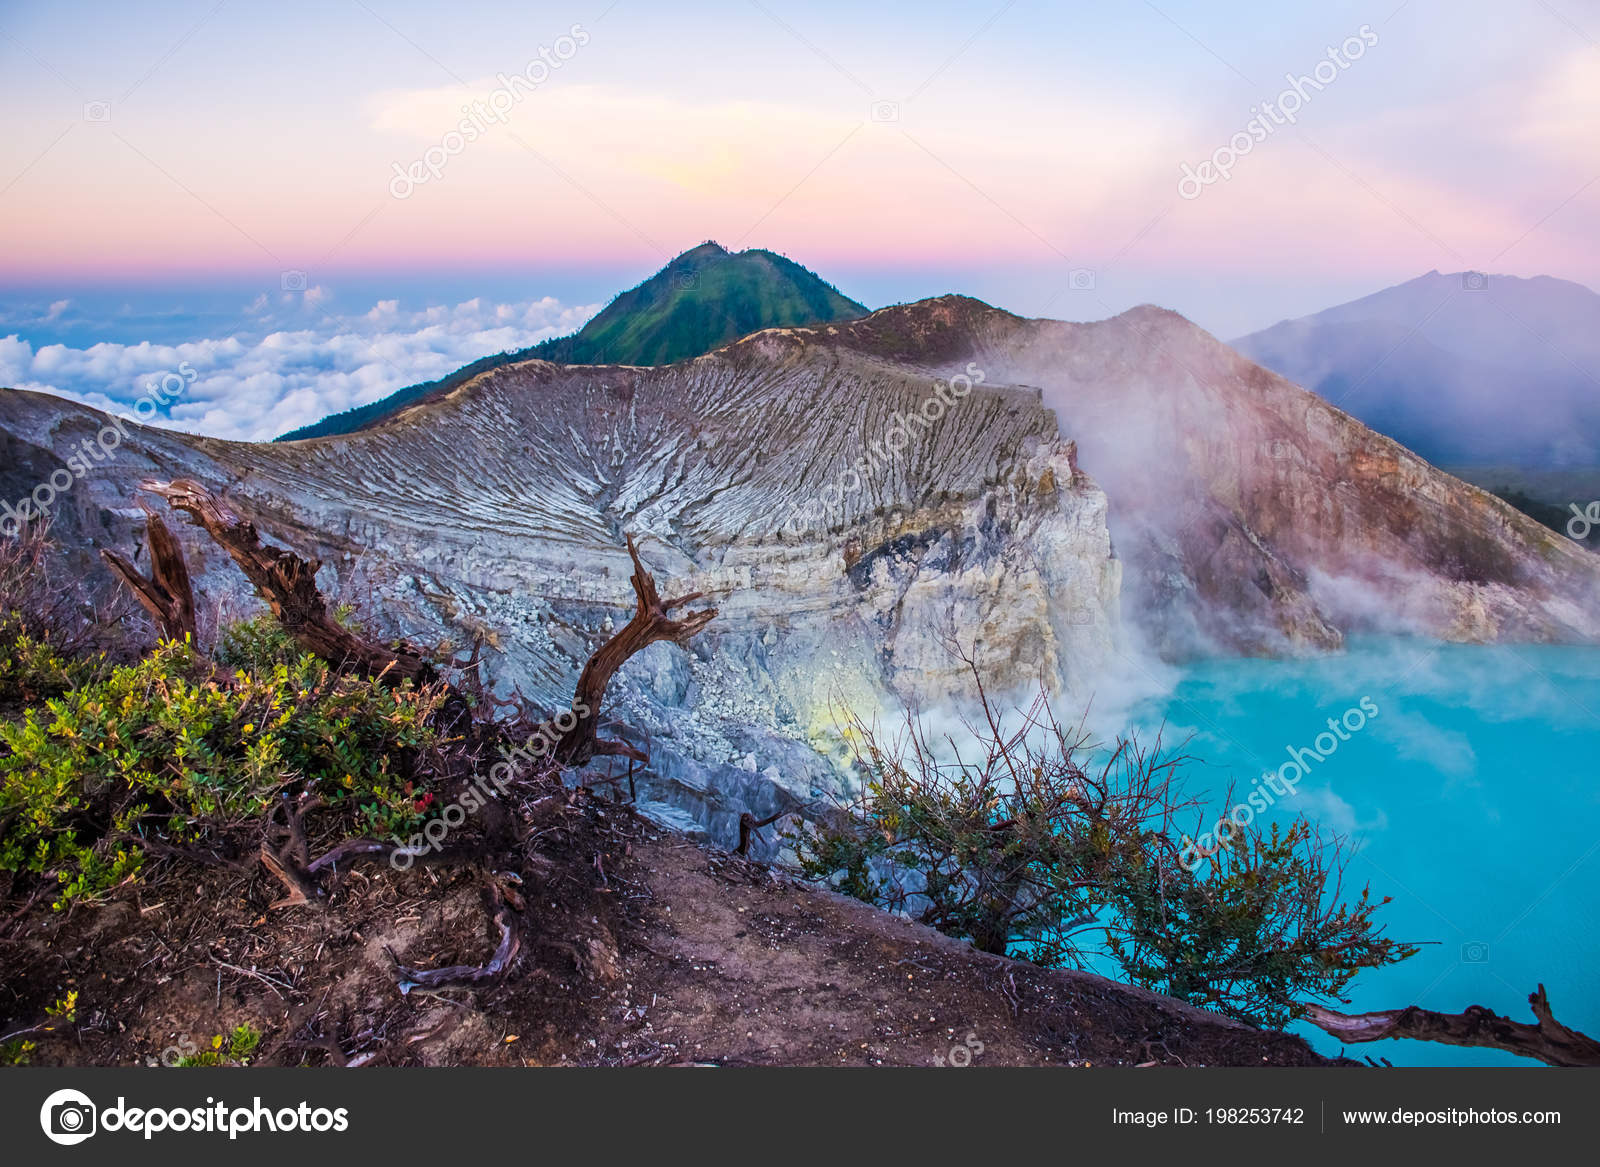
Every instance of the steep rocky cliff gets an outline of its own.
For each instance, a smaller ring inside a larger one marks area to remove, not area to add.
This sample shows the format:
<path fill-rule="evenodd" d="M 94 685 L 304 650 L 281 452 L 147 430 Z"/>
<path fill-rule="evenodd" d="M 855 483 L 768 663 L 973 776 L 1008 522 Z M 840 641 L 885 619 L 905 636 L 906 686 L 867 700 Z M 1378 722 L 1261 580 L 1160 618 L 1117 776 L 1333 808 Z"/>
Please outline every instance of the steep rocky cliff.
<path fill-rule="evenodd" d="M 58 532 L 71 547 L 130 546 L 140 525 L 134 490 L 144 478 L 190 476 L 226 491 L 234 507 L 325 563 L 324 585 L 414 639 L 488 643 L 494 676 L 549 706 L 568 697 L 579 665 L 631 603 L 622 533 L 633 532 L 664 587 L 707 591 L 722 611 L 690 655 L 659 645 L 630 664 L 617 697 L 623 718 L 654 758 L 639 795 L 658 818 L 731 840 L 741 810 L 763 815 L 805 804 L 838 782 L 833 729 L 846 708 L 869 717 L 898 703 L 935 703 L 967 688 L 946 645 L 954 632 L 998 688 L 1043 680 L 1080 702 L 1121 662 L 1124 619 L 1163 651 L 1279 652 L 1336 647 L 1348 631 L 1382 627 L 1458 640 L 1600 641 L 1599 560 L 1230 350 L 1175 314 L 1145 307 L 1094 325 L 1023 320 L 961 297 L 943 297 L 834 325 L 760 332 L 701 358 L 666 367 L 568 366 L 534 360 L 494 370 L 361 434 L 254 446 L 138 429 L 59 504 Z M 4 498 L 24 496 L 105 423 L 103 416 L 49 397 L 0 392 Z M 242 612 L 245 583 L 216 549 L 190 541 L 203 600 Z"/>
<path fill-rule="evenodd" d="M 1270 653 L 1337 648 L 1350 631 L 1393 631 L 1460 641 L 1600 642 L 1600 557 L 1551 532 L 1497 499 L 1446 474 L 1302 388 L 1252 363 L 1175 313 L 1147 306 L 1089 325 L 1025 320 L 962 297 L 880 311 L 858 322 L 796 333 L 794 342 L 922 361 L 934 376 L 975 361 L 1004 383 L 1035 387 L 1079 446 L 1081 463 L 1108 492 L 1112 533 L 1127 570 L 1125 613 L 1167 655 L 1212 651 Z"/>
<path fill-rule="evenodd" d="M 933 702 L 966 687 L 944 642 L 954 632 L 998 685 L 1045 679 L 1056 689 L 1086 700 L 1116 641 L 1119 566 L 1111 554 L 1104 495 L 1082 472 L 1037 393 L 964 381 L 942 402 L 931 377 L 849 352 L 818 348 L 773 359 L 745 346 L 666 368 L 564 366 L 534 361 L 496 371 L 367 433 L 301 443 L 246 445 L 136 430 L 110 463 L 81 483 L 60 529 L 70 541 L 129 545 L 140 515 L 132 499 L 139 480 L 186 475 L 227 490 L 234 507 L 326 563 L 325 590 L 355 595 L 406 635 L 461 644 L 485 637 L 495 678 L 550 706 L 569 697 L 577 668 L 632 602 L 622 532 L 633 532 L 664 587 L 706 591 L 722 611 L 690 656 L 660 645 L 630 665 L 620 701 L 631 732 L 647 736 L 655 763 L 640 792 L 662 818 L 732 837 L 741 810 L 763 815 L 807 802 L 834 786 L 837 769 L 819 754 L 846 708 L 868 717 L 890 704 Z M 104 424 L 100 415 L 36 395 L 5 393 L 0 421 L 31 455 L 28 472 L 8 474 L 5 489 L 17 498 L 50 470 L 53 459 Z M 203 597 L 244 607 L 244 581 L 215 549 L 191 542 Z"/>

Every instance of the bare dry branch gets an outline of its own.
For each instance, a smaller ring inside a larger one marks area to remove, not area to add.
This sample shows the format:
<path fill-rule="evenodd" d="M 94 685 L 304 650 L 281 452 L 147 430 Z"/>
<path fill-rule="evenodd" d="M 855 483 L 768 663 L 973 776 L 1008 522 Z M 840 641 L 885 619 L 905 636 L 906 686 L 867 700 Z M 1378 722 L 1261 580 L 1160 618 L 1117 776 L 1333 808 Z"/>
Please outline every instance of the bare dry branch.
<path fill-rule="evenodd" d="M 1511 1020 L 1480 1006 L 1472 1006 L 1458 1014 L 1444 1014 L 1415 1007 L 1353 1015 L 1342 1014 L 1313 1004 L 1306 1007 L 1306 1019 L 1337 1038 L 1353 1044 L 1395 1038 L 1405 1038 L 1468 1047 L 1496 1048 L 1561 1067 L 1600 1067 L 1600 1042 L 1555 1021 L 1543 983 L 1528 998 L 1537 1023 L 1532 1025 Z"/>
<path fill-rule="evenodd" d="M 683 646 L 718 614 L 715 607 L 692 612 L 677 620 L 667 616 L 671 610 L 701 598 L 702 593 L 692 593 L 662 602 L 653 577 L 643 564 L 630 534 L 626 544 L 635 569 L 630 579 L 636 596 L 636 612 L 629 622 L 589 658 L 577 683 L 573 707 L 578 722 L 560 738 L 552 754 L 561 765 L 576 767 L 587 763 L 596 755 L 622 756 L 644 763 L 649 759 L 625 741 L 598 738 L 596 733 L 601 704 L 610 680 L 628 659 L 657 641 L 670 641 Z"/>

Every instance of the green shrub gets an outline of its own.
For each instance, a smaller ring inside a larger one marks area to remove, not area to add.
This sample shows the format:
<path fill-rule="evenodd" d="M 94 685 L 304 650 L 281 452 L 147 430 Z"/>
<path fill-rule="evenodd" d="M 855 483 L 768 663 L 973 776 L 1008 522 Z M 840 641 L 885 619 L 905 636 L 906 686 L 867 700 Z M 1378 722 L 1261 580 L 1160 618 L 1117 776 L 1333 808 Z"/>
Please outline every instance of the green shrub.
<path fill-rule="evenodd" d="M 1133 983 L 1244 1019 L 1280 1028 L 1303 1013 L 1303 997 L 1342 1001 L 1344 990 L 1362 969 L 1380 967 L 1411 957 L 1418 949 L 1383 937 L 1372 914 L 1390 899 L 1373 900 L 1363 887 L 1353 905 L 1334 901 L 1342 868 L 1338 846 L 1324 841 L 1303 818 L 1285 827 L 1240 829 L 1212 855 L 1204 874 L 1147 862 L 1132 863 L 1109 888 L 1107 899 L 1119 924 L 1108 935 L 1108 949 Z"/>
<path fill-rule="evenodd" d="M 279 664 L 292 664 L 303 652 L 293 639 L 270 613 L 263 611 L 250 618 L 233 622 L 222 630 L 213 655 L 218 664 L 228 668 L 263 672 Z M 343 603 L 332 610 L 332 617 L 337 623 L 361 637 L 371 638 L 371 631 L 356 619 L 354 606 Z"/>
<path fill-rule="evenodd" d="M 35 702 L 60 695 L 76 685 L 89 680 L 106 665 L 104 655 L 78 658 L 62 652 L 50 640 L 37 638 L 26 630 L 21 619 L 14 614 L 0 614 L 0 703 Z"/>
<path fill-rule="evenodd" d="M 993 953 L 1014 955 L 1051 967 L 1119 968 L 1129 981 L 1253 1023 L 1281 1027 L 1303 1012 L 1302 996 L 1336 999 L 1360 970 L 1404 960 L 1417 950 L 1383 937 L 1371 918 L 1379 905 L 1363 890 L 1354 906 L 1338 903 L 1342 865 L 1337 845 L 1324 843 L 1302 819 L 1285 831 L 1242 830 L 1205 865 L 1182 862 L 1175 820 L 1199 807 L 1177 787 L 1178 759 L 1124 740 L 1109 752 L 1090 749 L 1085 736 L 1061 728 L 1042 695 L 1018 727 L 1004 727 L 978 685 L 984 720 L 965 740 L 936 742 L 923 723 L 908 717 L 905 734 L 888 746 L 858 720 L 845 731 L 864 779 L 861 791 L 828 822 L 789 833 L 805 875 L 887 909 L 918 911 L 921 921 Z"/>
<path fill-rule="evenodd" d="M 186 645 L 167 642 L 135 665 L 114 667 L 28 709 L 19 721 L 0 721 L 0 869 L 59 880 L 58 907 L 73 898 L 105 892 L 139 871 L 152 842 L 183 848 L 258 819 L 291 790 L 313 792 L 331 809 L 327 816 L 347 833 L 386 836 L 410 831 L 421 818 L 413 792 L 417 755 L 436 740 L 428 721 L 442 699 L 438 690 L 387 686 L 338 674 L 311 656 L 300 656 L 261 670 L 219 676 Z"/>
<path fill-rule="evenodd" d="M 280 664 L 291 664 L 300 654 L 300 650 L 278 622 L 268 614 L 262 613 L 252 618 L 235 622 L 227 626 L 219 636 L 214 655 L 218 665 L 229 668 L 256 671 L 268 670 Z"/>

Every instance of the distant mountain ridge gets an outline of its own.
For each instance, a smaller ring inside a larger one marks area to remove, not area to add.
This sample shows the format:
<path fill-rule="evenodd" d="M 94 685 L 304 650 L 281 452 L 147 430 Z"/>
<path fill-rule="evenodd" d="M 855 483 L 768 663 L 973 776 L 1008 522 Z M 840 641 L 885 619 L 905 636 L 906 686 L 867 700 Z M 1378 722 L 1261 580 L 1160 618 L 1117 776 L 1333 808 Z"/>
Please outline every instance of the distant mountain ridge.
<path fill-rule="evenodd" d="M 339 413 L 281 436 L 279 442 L 352 433 L 369 427 L 416 403 L 447 393 L 490 370 L 533 358 L 565 364 L 664 365 L 700 356 L 752 332 L 768 328 L 818 325 L 866 316 L 868 310 L 801 265 L 762 248 L 733 253 L 710 241 L 677 256 L 651 278 L 618 296 L 575 334 L 549 339 L 526 349 L 490 355 L 438 380 L 404 388 L 379 401 Z"/>
<path fill-rule="evenodd" d="M 1581 285 L 1556 278 L 1435 272 L 1310 316 L 1284 322 L 1230 342 L 1239 352 L 1319 395 L 1439 466 L 1456 467 L 1497 465 L 1542 470 L 1600 465 L 1600 295 Z"/>

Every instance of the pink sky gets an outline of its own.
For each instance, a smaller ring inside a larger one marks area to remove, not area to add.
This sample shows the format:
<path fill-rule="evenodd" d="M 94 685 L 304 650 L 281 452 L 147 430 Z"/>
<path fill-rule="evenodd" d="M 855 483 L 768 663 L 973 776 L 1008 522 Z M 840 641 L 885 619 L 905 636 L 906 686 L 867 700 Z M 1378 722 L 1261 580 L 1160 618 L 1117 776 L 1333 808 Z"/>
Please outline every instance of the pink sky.
<path fill-rule="evenodd" d="M 108 6 L 87 34 L 51 7 L 7 13 L 0 84 L 12 175 L 0 175 L 0 247 L 7 284 L 153 281 L 304 270 L 323 280 L 350 273 L 633 265 L 645 271 L 704 238 L 783 251 L 815 268 L 1016 273 L 1013 308 L 1039 311 L 1074 267 L 1102 272 L 1102 287 L 1158 299 L 1208 273 L 1318 298 L 1318 287 L 1382 286 L 1432 268 L 1547 273 L 1600 284 L 1600 57 L 1575 20 L 1541 19 L 1488 39 L 1462 29 L 1475 6 L 1413 3 L 1372 33 L 1376 43 L 1196 200 L 1178 197 L 1179 166 L 1212 157 L 1294 73 L 1305 74 L 1373 18 L 1350 4 L 1295 18 L 1247 3 L 1228 21 L 1195 4 L 1092 19 L 1015 5 L 987 25 L 969 9 L 946 30 L 820 8 L 693 5 L 675 21 L 625 5 L 603 15 L 481 6 L 448 24 L 409 4 L 338 17 L 179 5 L 155 19 Z M 470 143 L 449 140 L 471 101 L 509 106 Z M 424 165 L 430 151 L 446 163 L 402 200 L 390 193 L 395 169 Z M 542 83 L 504 98 L 497 77 L 533 64 Z"/>

